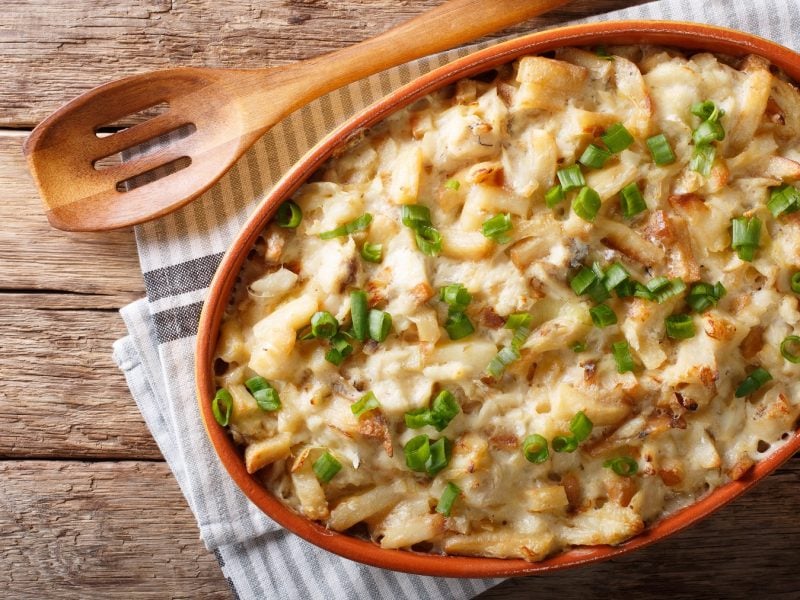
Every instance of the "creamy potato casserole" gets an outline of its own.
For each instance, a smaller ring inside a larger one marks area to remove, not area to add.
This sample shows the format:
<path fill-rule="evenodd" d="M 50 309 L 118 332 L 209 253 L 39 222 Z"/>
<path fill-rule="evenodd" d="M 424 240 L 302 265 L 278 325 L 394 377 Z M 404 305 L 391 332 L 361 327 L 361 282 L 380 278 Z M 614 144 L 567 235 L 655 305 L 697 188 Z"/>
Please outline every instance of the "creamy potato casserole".
<path fill-rule="evenodd" d="M 738 59 L 652 47 L 617 47 L 605 49 L 562 49 L 546 56 L 531 56 L 437 92 L 400 111 L 353 142 L 283 204 L 249 256 L 222 326 L 217 351 L 214 415 L 243 448 L 246 467 L 289 507 L 335 530 L 368 536 L 386 548 L 539 560 L 573 545 L 620 544 L 654 520 L 741 476 L 789 436 L 800 413 L 800 187 L 800 97 L 797 90 L 760 57 Z"/>

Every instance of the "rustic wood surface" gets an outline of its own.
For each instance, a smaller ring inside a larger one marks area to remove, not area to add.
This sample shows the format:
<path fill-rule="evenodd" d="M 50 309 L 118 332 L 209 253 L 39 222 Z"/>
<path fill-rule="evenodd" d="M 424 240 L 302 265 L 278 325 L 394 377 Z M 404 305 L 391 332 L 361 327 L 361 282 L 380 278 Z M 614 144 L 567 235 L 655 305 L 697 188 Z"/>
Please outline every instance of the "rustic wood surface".
<path fill-rule="evenodd" d="M 144 293 L 131 230 L 104 234 L 70 234 L 49 229 L 20 153 L 27 130 L 69 98 L 105 80 L 172 65 L 263 66 L 283 64 L 356 42 L 436 4 L 440 0 L 230 0 L 50 1 L 5 0 L 0 23 L 0 302 L 0 574 L 3 598 L 232 598 L 214 558 L 203 546 L 191 514 L 110 357 L 111 343 L 125 332 L 116 310 Z M 795 564 L 800 531 L 799 458 L 795 459 L 752 492 L 698 526 L 644 551 L 603 564 L 541 577 L 511 580 L 483 594 L 482 599 L 526 598 L 535 596 L 568 598 L 648 597 L 652 598 L 745 597 L 797 598 L 800 594 Z M 557 12 L 513 29 L 517 32 L 639 3 L 635 0 L 575 0 Z"/>

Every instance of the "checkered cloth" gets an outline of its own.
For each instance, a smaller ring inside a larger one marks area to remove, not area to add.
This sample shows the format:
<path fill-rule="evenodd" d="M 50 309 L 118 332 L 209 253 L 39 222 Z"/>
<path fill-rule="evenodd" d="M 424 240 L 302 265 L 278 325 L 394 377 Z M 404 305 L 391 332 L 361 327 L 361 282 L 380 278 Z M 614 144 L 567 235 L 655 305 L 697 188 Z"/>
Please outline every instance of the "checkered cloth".
<path fill-rule="evenodd" d="M 409 575 L 361 565 L 321 550 L 281 528 L 250 503 L 226 474 L 208 440 L 197 411 L 193 375 L 194 346 L 199 314 L 208 286 L 222 256 L 249 215 L 286 170 L 331 129 L 357 111 L 419 75 L 469 53 L 477 47 L 462 48 L 409 63 L 352 84 L 316 100 L 272 128 L 208 193 L 179 211 L 136 228 L 136 237 L 147 296 L 121 310 L 130 335 L 114 343 L 114 359 L 124 372 L 132 394 L 198 522 L 200 534 L 208 549 L 214 552 L 236 598 L 372 598 L 415 599 L 433 597 L 470 599 L 500 580 L 448 579 Z M 752 32 L 800 50 L 800 32 L 790 24 L 800 24 L 799 0 L 752 0 L 746 1 L 704 0 L 662 0 L 586 20 L 665 19 L 712 23 Z"/>

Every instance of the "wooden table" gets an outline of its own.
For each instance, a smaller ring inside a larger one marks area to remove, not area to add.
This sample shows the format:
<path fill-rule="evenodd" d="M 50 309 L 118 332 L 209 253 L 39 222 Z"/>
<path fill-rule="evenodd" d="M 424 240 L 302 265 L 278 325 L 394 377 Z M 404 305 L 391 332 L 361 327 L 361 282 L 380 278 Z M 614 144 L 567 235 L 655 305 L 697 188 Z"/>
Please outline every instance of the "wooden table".
<path fill-rule="evenodd" d="M 231 598 L 229 590 L 213 556 L 203 547 L 193 518 L 110 356 L 112 342 L 126 333 L 116 310 L 144 294 L 132 230 L 101 234 L 70 234 L 49 229 L 24 164 L 20 148 L 30 128 L 66 100 L 108 79 L 177 64 L 250 67 L 283 64 L 351 44 L 437 4 L 440 0 L 261 0 L 138 0 L 130 2 L 99 0 L 5 0 L 0 21 L 0 236 L 0 586 L 2 597 L 149 598 Z M 797 457 L 758 488 L 701 525 L 642 552 L 601 565 L 548 576 L 509 581 L 486 593 L 483 598 L 523 598 L 536 594 L 546 598 L 670 597 L 799 597 L 796 561 L 800 539 L 800 461 Z M 574 0 L 567 8 L 516 28 L 514 32 L 639 3 L 635 0 Z"/>

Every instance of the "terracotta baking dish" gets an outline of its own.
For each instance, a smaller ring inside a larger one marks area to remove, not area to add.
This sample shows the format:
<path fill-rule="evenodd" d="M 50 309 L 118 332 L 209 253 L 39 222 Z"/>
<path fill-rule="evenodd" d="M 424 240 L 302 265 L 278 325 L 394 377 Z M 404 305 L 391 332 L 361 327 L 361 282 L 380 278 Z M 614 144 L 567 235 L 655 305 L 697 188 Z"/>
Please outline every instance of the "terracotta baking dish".
<path fill-rule="evenodd" d="M 331 531 L 287 508 L 259 483 L 256 477 L 246 472 L 242 455 L 224 429 L 216 423 L 211 410 L 211 401 L 215 392 L 212 363 L 220 323 L 233 286 L 246 256 L 277 207 L 286 199 L 336 151 L 362 130 L 428 93 L 465 77 L 477 74 L 527 54 L 541 53 L 563 46 L 587 46 L 625 44 L 659 44 L 737 56 L 752 53 L 765 57 L 795 80 L 800 82 L 800 56 L 784 47 L 746 33 L 694 23 L 648 21 L 598 23 L 560 28 L 524 36 L 475 53 L 421 77 L 359 113 L 326 137 L 305 155 L 279 182 L 250 218 L 225 256 L 212 283 L 200 320 L 196 353 L 196 376 L 199 406 L 208 435 L 226 469 L 248 498 L 274 520 L 296 534 L 320 547 L 353 560 L 380 567 L 421 574 L 458 577 L 494 577 L 534 574 L 604 560 L 650 544 L 678 531 L 707 516 L 744 492 L 778 467 L 800 449 L 800 430 L 741 479 L 719 488 L 698 502 L 657 522 L 635 537 L 620 545 L 577 548 L 535 564 L 521 560 L 446 556 L 397 550 L 386 550 L 369 541 Z"/>

